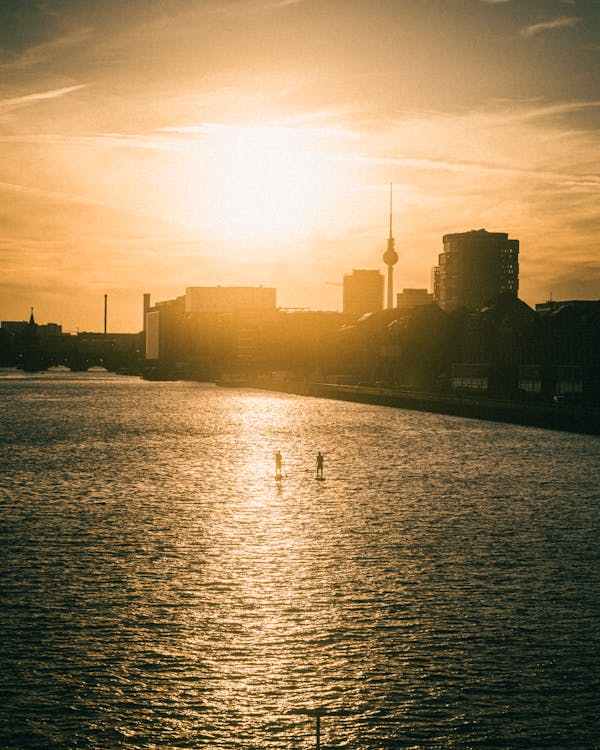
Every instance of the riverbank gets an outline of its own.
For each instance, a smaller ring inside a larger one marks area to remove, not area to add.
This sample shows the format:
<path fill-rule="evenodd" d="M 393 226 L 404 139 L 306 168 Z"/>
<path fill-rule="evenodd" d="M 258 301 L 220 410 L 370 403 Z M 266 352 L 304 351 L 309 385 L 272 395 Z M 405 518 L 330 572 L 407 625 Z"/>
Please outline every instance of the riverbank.
<path fill-rule="evenodd" d="M 596 410 L 586 410 L 561 403 L 551 404 L 536 404 L 497 400 L 484 396 L 464 396 L 428 393 L 407 390 L 333 384 L 329 383 L 276 380 L 269 378 L 254 378 L 242 381 L 220 381 L 218 385 L 248 387 L 300 395 L 357 402 L 479 419 L 594 435 L 600 435 L 600 412 Z"/>

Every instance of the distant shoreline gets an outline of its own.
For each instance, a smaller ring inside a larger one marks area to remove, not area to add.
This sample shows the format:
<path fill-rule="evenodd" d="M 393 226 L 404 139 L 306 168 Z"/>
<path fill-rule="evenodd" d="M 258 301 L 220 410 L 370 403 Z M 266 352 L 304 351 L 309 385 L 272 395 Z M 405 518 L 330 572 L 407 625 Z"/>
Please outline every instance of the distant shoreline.
<path fill-rule="evenodd" d="M 199 378 L 196 373 L 170 373 L 168 378 L 163 372 L 160 377 L 150 376 L 148 372 L 126 374 L 144 379 L 187 380 L 212 382 L 221 387 L 248 388 L 291 394 L 421 411 L 461 417 L 584 434 L 596 436 L 600 435 L 600 408 L 583 409 L 569 404 L 540 404 L 495 399 L 485 395 L 456 395 L 421 392 L 408 389 L 397 389 L 356 385 L 342 385 L 333 383 L 276 379 L 268 377 L 255 377 L 214 380 L 210 377 Z M 36 373 L 26 373 L 13 367 L 0 369 L 2 375 L 19 373 L 22 377 Z"/>
<path fill-rule="evenodd" d="M 246 380 L 217 381 L 217 385 L 228 387 L 248 387 L 286 393 L 415 410 L 492 421 L 600 436 L 600 411 L 583 409 L 563 404 L 530 404 L 496 400 L 484 395 L 475 397 L 428 393 L 397 389 L 342 385 L 330 383 L 276 380 L 269 378 L 250 378 Z"/>

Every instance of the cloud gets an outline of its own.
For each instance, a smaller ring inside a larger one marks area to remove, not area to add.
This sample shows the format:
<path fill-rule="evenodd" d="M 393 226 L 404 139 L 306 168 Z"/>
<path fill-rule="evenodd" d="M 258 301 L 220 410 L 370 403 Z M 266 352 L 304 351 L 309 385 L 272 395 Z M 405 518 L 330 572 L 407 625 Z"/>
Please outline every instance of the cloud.
<path fill-rule="evenodd" d="M 483 108 L 397 115 L 391 120 L 360 117 L 362 110 L 328 107 L 278 113 L 277 119 L 255 123 L 254 127 L 289 128 L 293 136 L 309 137 L 312 154 L 327 176 L 319 206 L 318 234 L 298 239 L 292 235 L 281 245 L 296 267 L 307 269 L 291 277 L 279 268 L 282 254 L 255 248 L 251 239 L 228 243 L 212 205 L 219 189 L 219 159 L 229 148 L 216 149 L 212 136 L 232 134 L 239 122 L 218 113 L 190 108 L 189 103 L 203 98 L 190 92 L 171 110 L 164 105 L 162 122 L 113 121 L 107 129 L 93 120 L 91 133 L 82 128 L 62 134 L 53 121 L 0 137 L 3 166 L 0 210 L 7 218 L 0 244 L 11 241 L 15 283 L 41 284 L 33 303 L 41 304 L 43 289 L 55 288 L 55 279 L 48 276 L 48 241 L 55 243 L 55 266 L 81 290 L 131 283 L 131 298 L 148 289 L 163 299 L 180 293 L 181 278 L 196 278 L 204 283 L 267 283 L 277 286 L 281 305 L 327 307 L 338 304 L 313 282 L 316 275 L 336 279 L 335 273 L 379 263 L 381 237 L 387 234 L 387 185 L 393 180 L 398 224 L 408 239 L 403 255 L 404 286 L 425 286 L 443 234 L 480 226 L 509 232 L 522 241 L 522 297 L 531 304 L 544 298 L 549 288 L 574 297 L 593 293 L 573 279 L 562 288 L 557 281 L 581 267 L 581 278 L 598 278 L 598 262 L 592 254 L 596 238 L 600 181 L 597 168 L 599 148 L 590 125 L 600 101 L 554 101 L 537 97 L 520 100 L 497 100 Z M 89 305 L 82 290 L 72 311 L 48 314 L 70 325 L 91 325 L 82 316 Z M 8 106 L 25 105 L 70 91 L 46 85 L 47 90 L 8 101 Z M 6 299 L 14 299 L 15 310 L 33 292 L 8 287 L 3 279 Z M 334 258 L 322 257 L 328 247 L 345 249 Z M 79 104 L 86 104 L 102 87 L 95 85 Z M 130 329 L 138 323 L 133 314 L 122 324 Z M 16 252 L 27 243 L 30 249 L 25 257 Z M 225 182 L 237 182 L 234 169 Z M 79 266 L 64 266 L 72 256 Z M 105 275 L 100 282 L 95 274 L 99 267 Z"/>
<path fill-rule="evenodd" d="M 359 159 L 364 162 L 377 165 L 405 167 L 428 171 L 436 170 L 477 175 L 491 174 L 528 178 L 532 180 L 551 180 L 560 181 L 566 187 L 592 188 L 600 190 L 600 179 L 593 176 L 580 176 L 575 174 L 553 170 L 549 168 L 542 170 L 534 168 L 507 166 L 500 164 L 482 162 L 471 162 L 458 159 L 438 159 L 383 157 L 371 157 L 367 156 Z"/>
<path fill-rule="evenodd" d="M 269 0 L 262 4 L 265 10 L 277 8 L 281 8 L 299 4 L 305 1 L 303 0 Z"/>
<path fill-rule="evenodd" d="M 594 239 L 591 233 L 582 231 L 590 219 L 597 216 L 600 181 L 596 166 L 599 153 L 595 132 L 577 125 L 577 114 L 588 103 L 566 102 L 544 105 L 535 102 L 505 102 L 502 106 L 458 113 L 428 113 L 414 119 L 401 119 L 384 130 L 370 133 L 361 148 L 354 151 L 357 167 L 368 176 L 375 192 L 381 194 L 383 180 L 393 181 L 402 196 L 398 204 L 407 233 L 422 237 L 425 246 L 435 246 L 436 235 L 466 226 L 505 226 L 525 237 L 533 255 L 541 250 L 544 224 L 551 226 L 558 245 L 570 246 L 569 255 L 556 253 L 558 265 L 571 261 L 576 248 L 589 248 Z M 377 206 L 367 196 L 371 215 L 376 216 Z M 577 233 L 568 230 L 572 221 L 581 222 Z"/>
<path fill-rule="evenodd" d="M 45 190 L 7 182 L 0 180 L 0 191 L 13 193 L 40 198 L 47 200 L 93 206 L 106 206 L 106 202 L 79 195 L 74 195 L 56 191 Z"/>
<path fill-rule="evenodd" d="M 244 2 L 222 2 L 217 4 L 216 8 L 220 14 L 234 14 L 238 15 L 240 12 L 247 13 L 256 13 L 267 12 L 273 10 L 281 9 L 292 6 L 302 4 L 305 0 L 247 0 Z"/>
<path fill-rule="evenodd" d="M 86 84 L 81 84 L 70 86 L 16 97 L 0 100 L 0 112 L 12 111 L 12 110 L 42 101 L 59 98 L 75 91 L 86 87 Z"/>
<path fill-rule="evenodd" d="M 575 26 L 580 23 L 582 19 L 580 17 L 568 16 L 562 16 L 549 21 L 536 23 L 525 27 L 520 30 L 520 35 L 524 37 L 529 38 L 548 31 L 565 28 L 570 28 Z"/>
<path fill-rule="evenodd" d="M 19 55 L 11 59 L 0 60 L 0 70 L 24 69 L 45 63 L 54 57 L 56 53 L 66 48 L 79 45 L 88 40 L 93 32 L 92 27 L 83 27 L 69 32 L 53 40 L 32 46 L 26 49 Z"/>
<path fill-rule="evenodd" d="M 317 139 L 322 142 L 335 139 L 338 143 L 358 138 L 358 134 L 346 127 L 335 127 L 327 124 L 318 125 L 318 114 L 306 113 L 297 117 L 242 125 L 226 122 L 205 122 L 201 124 L 159 127 L 158 131 L 169 135 L 196 136 L 234 135 L 238 133 L 250 133 L 254 131 L 260 134 L 272 134 L 275 139 L 285 133 L 299 141 L 305 141 Z M 312 121 L 317 124 L 306 124 Z"/>

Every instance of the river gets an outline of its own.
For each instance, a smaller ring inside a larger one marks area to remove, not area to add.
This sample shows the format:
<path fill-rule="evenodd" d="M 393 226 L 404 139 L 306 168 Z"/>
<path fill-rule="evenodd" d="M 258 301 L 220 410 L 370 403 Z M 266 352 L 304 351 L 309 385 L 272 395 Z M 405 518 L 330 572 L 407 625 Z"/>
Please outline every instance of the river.
<path fill-rule="evenodd" d="M 7 371 L 0 375 L 0 551 L 1 597 L 0 748 L 188 748 L 269 750 L 315 748 L 315 719 L 307 713 L 322 708 L 321 749 L 395 750 L 435 748 L 598 748 L 600 679 L 599 438 L 390 408 L 186 382 L 160 383 L 102 373 L 49 373 L 30 376 Z M 325 454 L 324 481 L 314 480 L 317 451 Z M 283 480 L 274 480 L 274 453 L 283 455 Z"/>

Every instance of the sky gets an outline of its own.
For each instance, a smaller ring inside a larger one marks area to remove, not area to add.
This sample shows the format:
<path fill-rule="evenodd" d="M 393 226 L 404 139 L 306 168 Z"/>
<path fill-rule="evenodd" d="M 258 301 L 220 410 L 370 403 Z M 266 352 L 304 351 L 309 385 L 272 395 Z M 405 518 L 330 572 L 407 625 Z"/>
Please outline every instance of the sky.
<path fill-rule="evenodd" d="M 104 294 L 108 294 L 108 329 L 114 332 L 135 332 L 142 328 L 142 293 L 150 292 L 153 302 L 180 296 L 187 286 L 275 286 L 279 307 L 341 310 L 343 275 L 359 268 L 386 270 L 382 260 L 389 229 L 389 184 L 393 184 L 393 232 L 399 257 L 394 276 L 395 289 L 431 286 L 431 269 L 437 262 L 443 234 L 485 228 L 520 240 L 520 298 L 532 306 L 549 299 L 600 299 L 600 141 L 598 134 L 600 95 L 600 0 L 127 0 L 2 0 L 0 7 L 0 320 L 24 320 L 33 306 L 37 323 L 61 322 L 64 331 L 103 330 Z"/>

